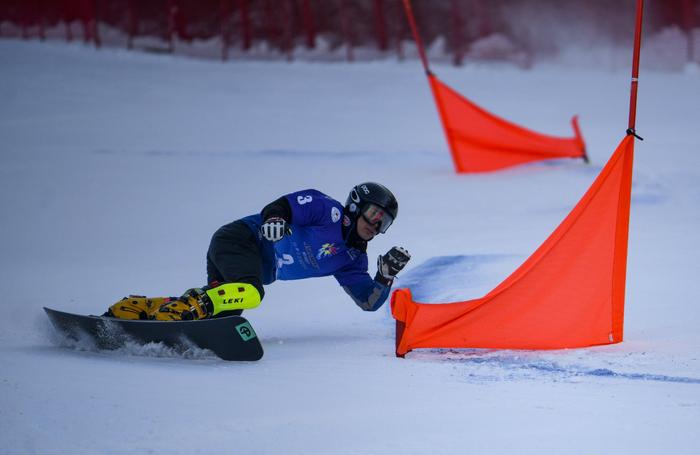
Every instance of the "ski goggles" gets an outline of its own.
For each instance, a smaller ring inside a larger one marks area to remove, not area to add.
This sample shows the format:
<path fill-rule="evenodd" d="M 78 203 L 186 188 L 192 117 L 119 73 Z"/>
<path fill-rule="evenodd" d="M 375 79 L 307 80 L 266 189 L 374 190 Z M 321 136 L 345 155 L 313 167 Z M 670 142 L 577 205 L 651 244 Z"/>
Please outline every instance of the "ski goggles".
<path fill-rule="evenodd" d="M 371 204 L 366 204 L 361 213 L 362 217 L 371 225 L 377 225 L 378 232 L 385 233 L 393 222 L 393 217 L 386 212 L 385 210 L 378 206 L 370 203 Z"/>

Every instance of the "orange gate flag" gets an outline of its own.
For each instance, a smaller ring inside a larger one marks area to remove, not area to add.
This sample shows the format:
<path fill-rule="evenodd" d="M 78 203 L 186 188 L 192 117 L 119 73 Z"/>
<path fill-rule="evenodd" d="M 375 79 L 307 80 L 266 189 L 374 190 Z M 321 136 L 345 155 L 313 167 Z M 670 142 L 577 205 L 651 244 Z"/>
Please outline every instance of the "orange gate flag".
<path fill-rule="evenodd" d="M 470 101 L 442 82 L 433 74 L 429 72 L 428 76 L 433 93 L 451 152 L 456 171 L 462 173 L 472 173 L 492 171 L 529 162 L 557 158 L 582 158 L 588 163 L 585 147 L 576 116 L 571 119 L 575 135 L 571 138 L 564 138 L 540 134 L 507 121 L 488 112 Z"/>
<path fill-rule="evenodd" d="M 515 349 L 563 349 L 622 342 L 629 218 L 634 148 L 634 136 L 628 135 L 622 141 L 589 189 L 570 213 L 537 250 L 504 281 L 484 297 L 468 301 L 443 304 L 420 303 L 413 301 L 409 289 L 398 289 L 392 294 L 391 307 L 397 326 L 396 355 L 402 357 L 415 348 L 492 348 Z"/>

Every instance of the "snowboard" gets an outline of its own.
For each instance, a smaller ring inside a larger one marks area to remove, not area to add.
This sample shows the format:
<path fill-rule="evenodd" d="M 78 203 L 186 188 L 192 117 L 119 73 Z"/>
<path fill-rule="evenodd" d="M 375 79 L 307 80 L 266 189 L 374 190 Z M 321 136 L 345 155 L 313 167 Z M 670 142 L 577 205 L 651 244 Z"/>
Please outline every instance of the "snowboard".
<path fill-rule="evenodd" d="M 128 320 L 99 316 L 68 313 L 44 307 L 51 322 L 56 329 L 71 338 L 78 340 L 82 333 L 94 340 L 98 349 L 116 349 L 122 346 L 128 341 L 134 341 L 142 343 L 162 343 L 168 346 L 182 345 L 184 337 L 201 348 L 210 350 L 221 359 L 231 361 L 257 361 L 263 357 L 263 349 L 259 339 L 249 322 L 243 317 L 239 315 L 208 319 L 187 321 L 168 321 Z"/>

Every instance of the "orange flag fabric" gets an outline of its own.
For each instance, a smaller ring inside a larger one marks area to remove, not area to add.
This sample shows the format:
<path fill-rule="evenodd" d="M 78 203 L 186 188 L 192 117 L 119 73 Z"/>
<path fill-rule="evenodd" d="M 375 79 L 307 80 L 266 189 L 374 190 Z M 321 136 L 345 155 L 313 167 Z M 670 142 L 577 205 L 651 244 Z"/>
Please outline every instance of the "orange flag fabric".
<path fill-rule="evenodd" d="M 492 171 L 529 162 L 557 158 L 582 158 L 587 161 L 585 147 L 576 116 L 571 119 L 575 135 L 572 139 L 545 135 L 526 129 L 493 115 L 470 101 L 442 82 L 432 72 L 428 76 L 457 172 L 464 173 L 474 173 Z"/>
<path fill-rule="evenodd" d="M 513 273 L 484 297 L 456 303 L 436 304 L 414 302 L 409 289 L 398 289 L 392 294 L 391 309 L 397 324 L 396 355 L 402 357 L 414 348 L 491 348 L 514 349 L 560 349 L 617 343 L 623 340 L 623 326 L 628 232 L 634 146 L 633 136 L 628 135 L 622 141 L 589 189 L 567 217 L 534 253 Z"/>

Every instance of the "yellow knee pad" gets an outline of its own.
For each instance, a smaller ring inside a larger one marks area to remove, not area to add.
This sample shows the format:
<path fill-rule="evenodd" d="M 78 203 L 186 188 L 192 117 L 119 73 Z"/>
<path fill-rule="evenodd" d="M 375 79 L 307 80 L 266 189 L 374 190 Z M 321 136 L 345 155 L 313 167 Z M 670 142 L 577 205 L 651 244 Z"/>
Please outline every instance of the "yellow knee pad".
<path fill-rule="evenodd" d="M 213 316 L 225 311 L 251 309 L 258 307 L 261 302 L 261 297 L 259 292 L 256 287 L 248 283 L 226 283 L 206 290 L 206 293 L 212 304 L 213 308 Z"/>

